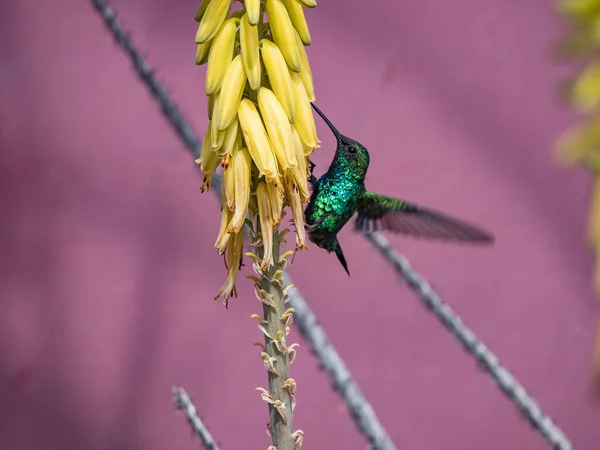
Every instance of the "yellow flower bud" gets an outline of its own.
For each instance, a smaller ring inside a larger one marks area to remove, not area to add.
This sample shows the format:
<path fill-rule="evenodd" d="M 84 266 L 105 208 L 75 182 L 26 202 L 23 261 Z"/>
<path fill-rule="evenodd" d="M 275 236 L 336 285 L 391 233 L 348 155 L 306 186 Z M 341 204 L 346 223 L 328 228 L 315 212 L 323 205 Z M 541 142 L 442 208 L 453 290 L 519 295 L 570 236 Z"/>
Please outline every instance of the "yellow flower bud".
<path fill-rule="evenodd" d="M 247 78 L 243 66 L 241 55 L 237 55 L 230 64 L 222 83 L 220 97 L 223 99 L 213 113 L 216 121 L 216 126 L 218 130 L 225 130 L 234 118 L 238 110 L 243 93 Z"/>
<path fill-rule="evenodd" d="M 260 40 L 260 45 L 262 52 L 262 57 L 271 87 L 285 111 L 290 122 L 294 122 L 295 112 L 295 100 L 290 73 L 279 48 L 272 42 L 266 39 Z"/>
<path fill-rule="evenodd" d="M 270 29 L 275 43 L 279 48 L 287 64 L 292 71 L 299 72 L 301 68 L 300 59 L 297 46 L 295 42 L 294 29 L 287 11 L 281 0 L 266 0 L 266 8 L 269 19 Z"/>
<path fill-rule="evenodd" d="M 220 89 L 227 70 L 233 59 L 234 55 L 234 47 L 236 35 L 238 18 L 230 18 L 224 22 L 213 40 L 209 55 L 206 73 L 205 85 L 206 95 L 214 95 Z"/>
<path fill-rule="evenodd" d="M 260 87 L 261 77 L 261 67 L 259 53 L 258 27 L 255 25 L 250 25 L 248 15 L 246 14 L 241 18 L 240 29 L 240 45 L 243 65 L 248 79 L 248 84 L 252 90 L 256 90 Z"/>
<path fill-rule="evenodd" d="M 254 104 L 248 99 L 243 99 L 239 107 L 238 116 L 244 139 L 250 154 L 260 173 L 269 179 L 274 179 L 277 175 L 277 168 L 275 159 L 265 128 L 258 112 Z"/>
<path fill-rule="evenodd" d="M 297 0 L 282 0 L 283 3 L 288 13 L 291 23 L 299 35 L 304 45 L 308 46 L 311 45 L 311 38 L 310 34 L 304 13 L 302 6 Z"/>
<path fill-rule="evenodd" d="M 298 46 L 301 63 L 301 69 L 298 75 L 302 82 L 306 91 L 307 96 L 310 102 L 315 102 L 315 97 L 313 80 L 311 67 L 308 58 L 305 48 L 297 31 L 295 34 L 297 46 Z"/>
<path fill-rule="evenodd" d="M 195 61 L 196 65 L 200 65 L 205 64 L 208 60 L 209 55 L 211 46 L 213 41 L 211 40 L 197 45 L 197 49 Z"/>
<path fill-rule="evenodd" d="M 194 20 L 199 23 L 202 19 L 209 4 L 211 0 L 202 0 L 200 5 L 195 15 Z"/>
<path fill-rule="evenodd" d="M 283 171 L 287 170 L 288 168 L 297 166 L 296 156 L 292 141 L 291 127 L 283 108 L 272 91 L 267 88 L 261 87 L 258 94 L 258 102 L 262 118 L 264 122 L 272 149 L 276 156 L 280 166 Z"/>
<path fill-rule="evenodd" d="M 258 24 L 260 16 L 260 0 L 245 0 L 244 3 L 246 11 L 248 16 L 248 20 L 249 24 L 254 26 Z"/>
<path fill-rule="evenodd" d="M 199 25 L 195 40 L 198 45 L 213 38 L 225 20 L 230 9 L 231 4 L 231 0 L 210 0 L 203 15 Z"/>
<path fill-rule="evenodd" d="M 318 146 L 320 141 L 318 140 L 314 118 L 308 97 L 307 96 L 306 91 L 298 75 L 294 73 L 290 73 L 294 95 L 296 110 L 296 117 L 293 123 L 302 140 L 306 143 L 306 145 L 313 148 Z"/>

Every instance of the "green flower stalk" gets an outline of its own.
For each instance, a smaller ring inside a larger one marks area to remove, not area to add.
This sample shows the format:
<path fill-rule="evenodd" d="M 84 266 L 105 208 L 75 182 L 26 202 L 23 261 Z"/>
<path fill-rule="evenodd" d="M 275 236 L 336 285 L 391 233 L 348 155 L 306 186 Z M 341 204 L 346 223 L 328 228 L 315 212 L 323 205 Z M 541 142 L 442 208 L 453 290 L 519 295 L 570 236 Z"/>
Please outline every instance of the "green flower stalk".
<path fill-rule="evenodd" d="M 232 0 L 203 0 L 194 18 L 199 24 L 195 40 L 197 45 L 196 65 L 206 64 L 205 92 L 208 97 L 208 125 L 200 156 L 196 161 L 204 174 L 201 188 L 203 192 L 210 189 L 212 178 L 220 165 L 223 173 L 221 223 L 215 245 L 217 252 L 226 258 L 227 277 L 215 299 L 222 298 L 226 307 L 230 298 L 237 297 L 236 280 L 245 255 L 251 261 L 255 274 L 248 277 L 254 281 L 255 294 L 262 304 L 262 315 L 253 315 L 264 338 L 259 354 L 268 373 L 269 389 L 257 388 L 263 400 L 269 404 L 270 418 L 267 428 L 276 450 L 290 450 L 301 447 L 303 436 L 302 430 L 294 431 L 292 424 L 296 383 L 290 376 L 290 365 L 295 357 L 297 344 L 287 344 L 294 309 L 284 306 L 289 286 L 284 287 L 283 271 L 296 251 L 306 248 L 304 208 L 309 201 L 310 154 L 320 145 L 310 104 L 315 99 L 312 75 L 305 47 L 312 43 L 303 9 L 317 6 L 315 0 L 240 0 L 241 9 L 233 11 Z M 285 235 L 291 230 L 279 227 L 287 206 L 291 211 L 295 228 L 295 249 L 286 251 Z M 246 227 L 253 252 L 244 252 Z"/>
<path fill-rule="evenodd" d="M 559 139 L 558 146 L 560 162 L 566 166 L 580 165 L 590 170 L 594 177 L 587 232 L 589 245 L 595 251 L 597 260 L 594 281 L 594 290 L 600 297 L 600 52 L 600 0 L 560 0 L 557 8 L 566 21 L 567 31 L 559 42 L 559 55 L 566 59 L 577 60 L 584 63 L 581 72 L 564 84 L 564 90 L 572 106 L 582 117 L 581 123 L 569 130 Z M 599 313 L 593 360 L 593 367 L 596 384 L 600 393 L 600 315 Z"/>

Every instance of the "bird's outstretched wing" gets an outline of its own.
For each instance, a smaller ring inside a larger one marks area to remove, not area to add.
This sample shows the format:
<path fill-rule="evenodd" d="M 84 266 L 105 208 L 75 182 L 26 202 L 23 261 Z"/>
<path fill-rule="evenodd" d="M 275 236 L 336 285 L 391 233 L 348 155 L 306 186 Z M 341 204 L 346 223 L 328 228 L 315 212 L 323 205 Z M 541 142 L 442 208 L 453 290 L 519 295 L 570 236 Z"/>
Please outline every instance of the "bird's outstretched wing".
<path fill-rule="evenodd" d="M 358 214 L 355 225 L 356 230 L 360 232 L 388 231 L 410 235 L 416 237 L 487 244 L 494 243 L 493 235 L 470 224 L 435 211 L 429 210 L 402 200 L 370 192 L 366 192 L 360 197 L 357 210 Z"/>

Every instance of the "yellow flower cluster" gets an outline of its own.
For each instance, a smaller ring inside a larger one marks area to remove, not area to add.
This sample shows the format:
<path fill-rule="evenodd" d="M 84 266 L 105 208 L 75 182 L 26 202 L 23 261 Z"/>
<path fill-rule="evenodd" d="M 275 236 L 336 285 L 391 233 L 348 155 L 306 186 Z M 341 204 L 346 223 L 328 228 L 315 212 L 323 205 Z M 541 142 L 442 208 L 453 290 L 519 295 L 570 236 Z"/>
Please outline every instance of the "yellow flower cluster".
<path fill-rule="evenodd" d="M 588 240 L 597 257 L 594 285 L 595 292 L 600 296 L 600 52 L 600 0 L 559 0 L 558 5 L 559 12 L 566 19 L 567 32 L 558 44 L 561 56 L 570 59 L 578 58 L 584 61 L 585 65 L 580 73 L 566 84 L 566 91 L 569 101 L 578 113 L 583 116 L 581 123 L 564 133 L 558 142 L 559 158 L 564 165 L 571 166 L 579 164 L 591 170 L 594 176 L 594 185 L 590 208 L 588 227 Z M 600 316 L 594 359 L 595 375 L 600 383 Z"/>
<path fill-rule="evenodd" d="M 315 0 L 243 0 L 241 9 L 232 12 L 232 0 L 203 0 L 194 18 L 199 24 L 195 40 L 197 44 L 196 65 L 207 64 L 205 90 L 208 100 L 208 126 L 198 162 L 204 175 L 201 190 L 208 190 L 213 176 L 220 164 L 223 173 L 221 226 L 215 245 L 220 255 L 226 253 L 228 276 L 217 297 L 224 296 L 224 301 L 236 294 L 235 281 L 243 258 L 244 224 L 253 223 L 260 226 L 260 242 L 263 251 L 259 269 L 264 270 L 273 265 L 273 230 L 281 220 L 283 208 L 288 205 L 291 209 L 296 230 L 296 249 L 306 248 L 303 210 L 309 199 L 307 180 L 310 174 L 308 156 L 320 145 L 310 104 L 315 99 L 312 75 L 305 48 L 312 43 L 303 9 L 317 6 Z M 263 19 L 266 11 L 268 22 Z"/>

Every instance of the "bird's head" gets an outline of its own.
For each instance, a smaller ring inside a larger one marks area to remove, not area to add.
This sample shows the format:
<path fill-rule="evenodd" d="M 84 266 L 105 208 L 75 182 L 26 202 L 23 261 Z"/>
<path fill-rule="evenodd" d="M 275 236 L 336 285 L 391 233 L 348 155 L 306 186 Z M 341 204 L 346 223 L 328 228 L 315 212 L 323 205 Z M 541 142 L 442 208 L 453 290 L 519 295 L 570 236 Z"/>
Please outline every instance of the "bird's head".
<path fill-rule="evenodd" d="M 370 162 L 370 158 L 368 150 L 360 143 L 341 134 L 318 107 L 312 102 L 311 105 L 332 131 L 337 141 L 337 147 L 335 156 L 331 167 L 344 167 L 355 177 L 360 181 L 364 181 L 365 176 Z"/>

